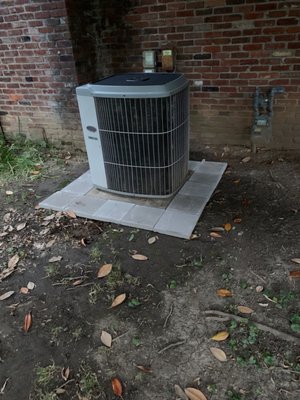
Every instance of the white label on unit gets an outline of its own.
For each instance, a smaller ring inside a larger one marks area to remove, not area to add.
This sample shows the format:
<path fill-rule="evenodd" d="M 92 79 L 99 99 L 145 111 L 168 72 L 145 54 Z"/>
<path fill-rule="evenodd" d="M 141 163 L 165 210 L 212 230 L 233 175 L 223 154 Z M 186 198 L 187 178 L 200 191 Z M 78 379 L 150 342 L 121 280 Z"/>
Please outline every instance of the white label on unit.
<path fill-rule="evenodd" d="M 148 50 L 143 52 L 143 67 L 146 68 L 154 68 L 155 66 L 155 51 L 151 50 Z"/>

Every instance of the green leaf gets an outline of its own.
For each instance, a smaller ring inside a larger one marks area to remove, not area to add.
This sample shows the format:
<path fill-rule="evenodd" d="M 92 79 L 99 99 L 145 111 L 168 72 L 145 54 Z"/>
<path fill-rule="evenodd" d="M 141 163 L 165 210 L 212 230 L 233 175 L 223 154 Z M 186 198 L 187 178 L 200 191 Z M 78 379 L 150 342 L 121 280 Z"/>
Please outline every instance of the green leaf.
<path fill-rule="evenodd" d="M 175 289 L 177 286 L 177 282 L 175 280 L 171 280 L 168 286 L 170 289 Z"/>
<path fill-rule="evenodd" d="M 292 324 L 300 324 L 300 315 L 296 314 L 294 314 L 293 316 L 292 314 L 291 320 L 290 320 Z"/>
<path fill-rule="evenodd" d="M 291 324 L 291 327 L 292 331 L 299 333 L 300 333 L 300 324 L 298 324 L 294 323 L 296 324 Z"/>
<path fill-rule="evenodd" d="M 138 299 L 131 299 L 128 303 L 128 305 L 129 307 L 134 308 L 142 304 L 141 303 Z"/>
<path fill-rule="evenodd" d="M 141 340 L 139 338 L 135 337 L 132 339 L 132 344 L 137 347 L 141 345 Z"/>

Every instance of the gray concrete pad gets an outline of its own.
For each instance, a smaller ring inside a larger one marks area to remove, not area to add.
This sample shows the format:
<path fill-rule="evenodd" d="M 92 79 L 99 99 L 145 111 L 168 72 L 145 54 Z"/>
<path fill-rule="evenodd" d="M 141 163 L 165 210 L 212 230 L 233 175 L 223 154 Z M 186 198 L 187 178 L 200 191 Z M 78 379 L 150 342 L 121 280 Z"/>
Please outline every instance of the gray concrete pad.
<path fill-rule="evenodd" d="M 72 193 L 73 192 L 64 192 L 63 190 L 61 191 L 56 192 L 46 199 L 40 203 L 39 204 L 40 208 L 50 209 L 56 211 L 62 211 L 73 201 L 80 197 L 81 197 L 81 195 Z"/>
<path fill-rule="evenodd" d="M 127 203 L 119 201 L 111 200 L 107 200 L 95 213 L 91 215 L 91 218 L 94 219 L 109 222 L 120 223 L 123 217 L 127 214 L 130 209 L 134 207 L 134 203 Z"/>
<path fill-rule="evenodd" d="M 130 209 L 128 213 L 124 216 L 120 222 L 123 225 L 135 227 L 148 230 L 152 230 L 159 219 L 165 211 L 164 209 L 146 206 L 135 205 L 134 207 Z"/>
<path fill-rule="evenodd" d="M 120 224 L 127 226 L 145 229 L 182 238 L 189 238 L 197 222 L 223 174 L 226 168 L 226 163 L 204 161 L 199 162 L 191 161 L 189 165 L 190 174 L 182 187 L 173 197 L 166 199 L 156 199 L 131 197 L 103 191 L 93 187 L 89 170 L 63 189 L 55 193 L 40 203 L 40 207 L 60 211 L 73 211 L 79 216 L 92 219 Z"/>

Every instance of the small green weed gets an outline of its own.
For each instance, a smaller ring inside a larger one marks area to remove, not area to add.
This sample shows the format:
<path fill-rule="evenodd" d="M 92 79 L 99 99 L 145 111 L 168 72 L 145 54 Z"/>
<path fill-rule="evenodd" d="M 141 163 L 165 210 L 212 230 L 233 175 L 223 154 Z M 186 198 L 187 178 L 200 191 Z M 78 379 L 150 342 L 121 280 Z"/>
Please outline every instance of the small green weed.
<path fill-rule="evenodd" d="M 175 280 L 171 280 L 168 285 L 167 285 L 169 289 L 175 289 L 177 286 L 177 282 Z"/>
<path fill-rule="evenodd" d="M 244 397 L 238 392 L 236 391 L 232 388 L 228 389 L 226 393 L 227 397 L 228 400 L 243 400 Z"/>
<path fill-rule="evenodd" d="M 80 340 L 80 339 L 83 335 L 83 331 L 82 327 L 78 327 L 73 331 L 72 332 L 72 338 L 76 341 Z"/>
<path fill-rule="evenodd" d="M 97 392 L 100 388 L 100 385 L 96 374 L 86 365 L 82 365 L 81 368 L 81 374 L 80 378 L 79 385 L 80 390 L 83 395 L 89 398 L 92 394 Z"/>
<path fill-rule="evenodd" d="M 297 333 L 300 333 L 300 315 L 298 314 L 293 314 L 290 320 L 290 326 L 293 331 Z"/>
<path fill-rule="evenodd" d="M 45 367 L 40 367 L 40 366 L 36 368 L 36 382 L 38 386 L 40 386 L 45 387 L 49 385 L 54 377 L 54 375 L 58 372 L 58 368 L 53 364 L 52 364 Z"/>
<path fill-rule="evenodd" d="M 139 347 L 141 344 L 142 343 L 140 338 L 136 337 L 135 336 L 132 340 L 132 344 L 137 347 Z"/>
<path fill-rule="evenodd" d="M 50 151 L 47 148 L 47 143 L 42 141 L 33 141 L 19 137 L 14 139 L 13 143 L 5 144 L 4 140 L 0 137 L 0 174 L 3 176 L 28 176 L 30 172 L 34 170 L 37 164 L 41 165 L 46 158 L 46 154 Z"/>
<path fill-rule="evenodd" d="M 193 267 L 202 268 L 204 264 L 203 263 L 203 258 L 204 257 L 201 256 L 197 257 L 191 260 L 191 266 Z"/>
<path fill-rule="evenodd" d="M 102 253 L 101 248 L 100 250 L 99 245 L 94 245 L 91 250 L 90 255 L 91 260 L 95 262 L 100 261 L 103 254 Z"/>
<path fill-rule="evenodd" d="M 270 353 L 265 353 L 263 356 L 263 360 L 267 367 L 269 367 L 273 366 L 276 362 L 276 357 Z"/>
<path fill-rule="evenodd" d="M 217 385 L 214 383 L 210 384 L 207 386 L 207 389 L 209 392 L 215 394 L 213 393 L 217 393 L 218 389 L 217 391 Z"/>
<path fill-rule="evenodd" d="M 97 283 L 93 284 L 89 291 L 88 298 L 89 296 L 89 302 L 92 304 L 96 304 L 100 296 L 103 292 L 103 287 L 100 283 Z"/>
<path fill-rule="evenodd" d="M 140 304 L 141 306 L 141 302 L 137 299 L 133 298 L 134 299 L 129 300 L 128 305 L 130 308 L 135 308 L 139 306 Z"/>
<path fill-rule="evenodd" d="M 279 309 L 285 308 L 296 298 L 296 294 L 293 292 L 288 292 L 286 293 L 282 292 L 281 291 L 279 295 L 275 295 L 267 291 L 266 291 L 265 295 L 271 299 L 276 305 Z"/>
<path fill-rule="evenodd" d="M 59 271 L 59 265 L 56 263 L 51 263 L 53 264 L 46 265 L 44 268 L 46 273 L 46 277 L 53 278 L 58 275 Z"/>

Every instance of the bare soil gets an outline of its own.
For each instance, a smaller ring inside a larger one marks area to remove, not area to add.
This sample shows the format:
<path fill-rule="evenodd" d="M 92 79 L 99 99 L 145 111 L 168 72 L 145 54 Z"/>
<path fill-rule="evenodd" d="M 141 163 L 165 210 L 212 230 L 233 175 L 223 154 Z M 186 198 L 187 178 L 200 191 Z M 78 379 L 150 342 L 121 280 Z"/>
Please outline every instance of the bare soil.
<path fill-rule="evenodd" d="M 117 376 L 123 384 L 123 400 L 172 400 L 181 398 L 175 393 L 174 386 L 199 388 L 209 400 L 295 400 L 300 398 L 300 348 L 296 341 L 300 334 L 291 328 L 291 317 L 300 314 L 299 290 L 300 280 L 289 277 L 289 272 L 300 268 L 291 258 L 300 258 L 300 160 L 296 155 L 263 151 L 255 155 L 244 150 L 223 152 L 206 149 L 205 159 L 227 160 L 229 166 L 197 225 L 193 240 L 183 240 L 159 234 L 155 243 L 150 245 L 148 239 L 156 235 L 150 232 L 83 219 L 35 208 L 39 201 L 62 187 L 87 169 L 86 162 L 71 160 L 64 167 L 53 162 L 45 167 L 40 178 L 35 180 L 2 182 L 0 216 L 0 237 L 0 275 L 7 266 L 9 259 L 17 254 L 20 258 L 14 272 L 0 283 L 0 295 L 12 290 L 16 292 L 9 298 L 0 302 L 0 388 L 2 400 L 117 399 L 112 390 L 111 379 Z M 206 310 L 217 310 L 245 317 L 245 323 L 207 318 Z M 255 321 L 295 337 L 295 344 L 280 336 L 259 330 L 250 321 Z M 112 272 L 105 278 L 97 280 L 97 272 L 104 263 L 113 263 Z M 228 358 L 224 363 L 216 359 L 210 351 L 211 346 L 221 348 Z M 100 339 L 102 330 L 109 332 L 113 339 L 111 348 L 104 347 Z M 110 308 L 113 298 L 126 292 L 126 301 L 115 308 Z M 32 326 L 26 334 L 22 329 L 25 314 L 32 314 Z M 210 236 L 212 229 L 230 223 L 231 230 L 218 232 L 221 237 Z M 210 338 L 219 331 L 228 331 L 229 337 L 220 343 Z M 224 298 L 217 296 L 217 289 L 229 289 L 233 296 Z M 236 307 L 241 305 L 253 309 L 252 315 L 241 314 Z M 136 261 L 131 256 L 135 251 L 148 257 L 147 261 Z M 25 295 L 19 289 L 27 286 L 29 281 L 37 285 Z M 69 367 L 70 373 L 66 382 L 61 375 L 62 369 Z M 61 256 L 60 262 L 48 262 L 54 256 Z M 248 163 L 240 162 L 246 156 L 252 157 Z M 17 226 L 25 221 L 26 226 L 18 231 Z M 14 195 L 6 195 L 7 190 L 13 191 Z"/>

